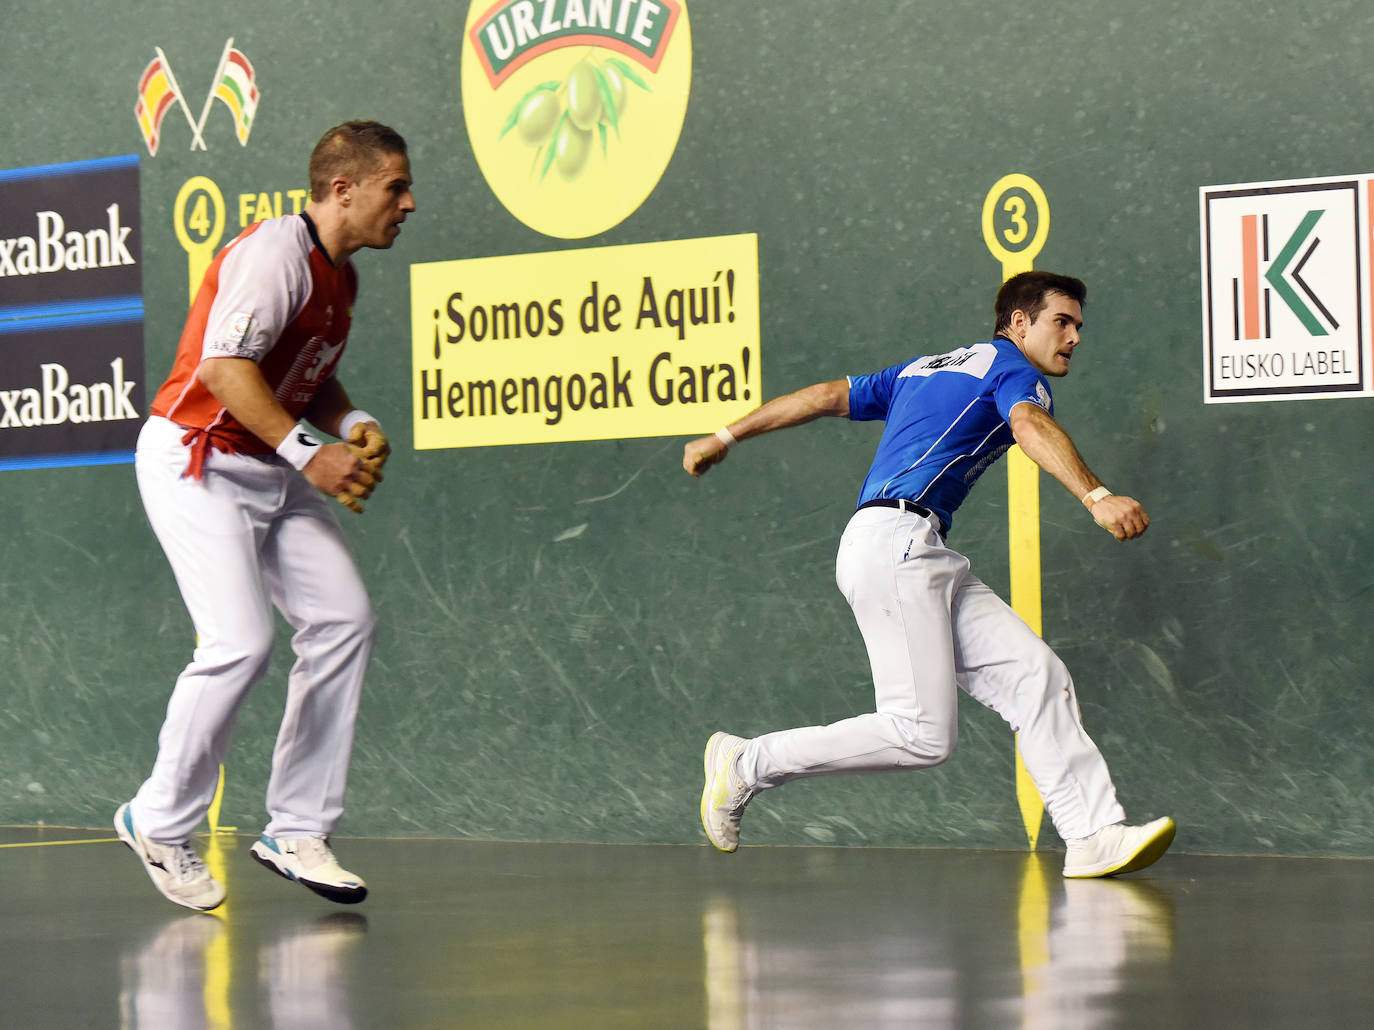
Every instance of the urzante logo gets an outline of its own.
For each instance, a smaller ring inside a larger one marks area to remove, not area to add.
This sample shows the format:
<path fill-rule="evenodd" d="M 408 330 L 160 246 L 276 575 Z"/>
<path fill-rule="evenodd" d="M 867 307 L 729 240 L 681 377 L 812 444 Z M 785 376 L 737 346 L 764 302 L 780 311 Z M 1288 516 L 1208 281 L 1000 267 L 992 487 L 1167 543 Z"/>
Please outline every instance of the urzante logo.
<path fill-rule="evenodd" d="M 33 236 L 21 236 L 0 240 L 0 277 L 33 275 L 66 270 L 71 271 L 136 264 L 135 259 L 125 245 L 133 227 L 121 224 L 119 203 L 114 203 L 105 208 L 108 219 L 106 227 L 79 231 L 68 231 L 63 216 L 58 212 L 49 210 L 37 212 L 37 233 Z"/>
<path fill-rule="evenodd" d="M 157 55 L 148 65 L 140 78 L 134 113 L 150 155 L 155 156 L 159 147 L 163 120 L 175 104 L 182 109 L 193 133 L 191 149 L 208 149 L 202 135 L 213 101 L 217 98 L 227 106 L 234 118 L 236 134 L 241 146 L 246 146 L 260 99 L 254 68 L 245 55 L 233 47 L 233 37 L 227 41 L 198 122 L 193 118 L 169 61 L 160 47 L 153 47 Z"/>
<path fill-rule="evenodd" d="M 628 54 L 656 73 L 681 8 L 676 0 L 666 0 L 662 4 L 649 0 L 591 0 L 585 5 L 579 0 L 538 0 L 540 11 L 533 0 L 512 0 L 495 4 L 468 31 L 494 89 L 517 69 L 541 54 L 567 46 L 599 46 Z"/>
<path fill-rule="evenodd" d="M 691 88 L 691 35 L 685 0 L 471 0 L 465 27 L 461 72 L 463 113 L 474 154 L 488 184 L 511 214 L 541 233 L 562 238 L 584 238 L 623 222 L 653 191 L 676 148 Z"/>

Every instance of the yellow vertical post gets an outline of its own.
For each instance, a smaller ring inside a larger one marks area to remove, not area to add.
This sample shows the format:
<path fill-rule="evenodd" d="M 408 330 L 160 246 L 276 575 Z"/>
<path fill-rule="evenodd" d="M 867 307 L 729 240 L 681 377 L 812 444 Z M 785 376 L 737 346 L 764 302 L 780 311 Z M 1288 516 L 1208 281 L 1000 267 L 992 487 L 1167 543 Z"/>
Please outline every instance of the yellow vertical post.
<path fill-rule="evenodd" d="M 1014 172 L 997 181 L 986 196 L 982 214 L 984 242 L 1002 265 L 1003 281 L 1030 269 L 1048 234 L 1050 217 L 1047 199 L 1039 184 L 1027 176 Z M 1039 468 L 1015 445 L 1008 454 L 1008 510 L 1011 606 L 1038 635 L 1042 635 L 1039 496 Z M 1040 973 L 1048 959 L 1049 901 L 1041 865 L 1035 852 L 1044 812 L 1043 802 L 1027 771 L 1018 746 L 1016 753 L 1016 794 L 1031 854 L 1023 879 L 1018 914 L 1018 940 L 1022 970 L 1024 998 L 1038 993 Z"/>
<path fill-rule="evenodd" d="M 225 931 L 214 937 L 204 950 L 203 958 L 205 973 L 203 987 L 203 999 L 205 1011 L 205 1026 L 210 1030 L 230 1030 L 234 1024 L 231 1005 L 231 937 L 234 932 L 234 925 L 229 912 L 231 901 L 227 900 L 208 914 L 220 919 Z M 214 877 L 228 886 L 227 859 L 221 833 L 211 832 L 205 856 L 207 866 Z"/>
<path fill-rule="evenodd" d="M 1001 262 L 1003 281 L 1031 268 L 1048 235 L 1050 219 L 1048 200 L 1038 183 L 1026 175 L 1015 173 L 1002 177 L 988 192 L 982 209 L 982 229 L 985 242 L 993 256 Z M 1008 453 L 1008 507 L 1011 606 L 1039 636 L 1042 632 L 1039 514 L 1039 469 L 1017 446 Z M 1016 752 L 1016 793 L 1030 849 L 1034 852 L 1043 818 L 1043 801 L 1028 774 L 1018 748 Z"/>
<path fill-rule="evenodd" d="M 232 921 L 229 916 L 231 901 L 227 900 L 209 914 L 221 919 L 226 931 L 218 936 L 206 947 L 204 954 L 205 974 L 203 993 L 207 1029 L 212 1030 L 228 1030 L 234 1025 L 230 1006 Z M 220 820 L 225 782 L 225 768 L 221 765 L 215 794 L 207 814 L 210 832 L 205 857 L 206 864 L 213 876 L 228 887 L 229 881 L 227 857 L 224 842 L 226 836 L 231 837 L 236 828 L 220 826 Z"/>

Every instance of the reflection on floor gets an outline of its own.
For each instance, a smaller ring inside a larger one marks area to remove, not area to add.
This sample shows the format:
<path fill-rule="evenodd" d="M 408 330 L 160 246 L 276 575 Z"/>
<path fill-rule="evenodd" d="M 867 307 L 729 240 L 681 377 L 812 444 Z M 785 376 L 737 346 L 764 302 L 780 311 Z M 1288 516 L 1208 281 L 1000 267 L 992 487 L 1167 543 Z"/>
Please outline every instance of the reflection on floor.
<path fill-rule="evenodd" d="M 1113 880 L 1063 881 L 1059 856 L 963 851 L 749 848 L 727 857 L 703 847 L 548 845 L 422 840 L 338 840 L 343 863 L 365 874 L 373 894 L 358 908 L 339 908 L 259 868 L 247 855 L 248 838 L 214 837 L 207 857 L 227 882 L 230 900 L 213 915 L 180 910 L 157 895 L 126 848 L 95 833 L 0 829 L 0 994 L 5 1027 L 234 1028 L 584 1027 L 685 1028 L 902 1028 L 1289 1027 L 1366 1025 L 1374 994 L 1374 862 L 1169 856 L 1149 871 Z"/>

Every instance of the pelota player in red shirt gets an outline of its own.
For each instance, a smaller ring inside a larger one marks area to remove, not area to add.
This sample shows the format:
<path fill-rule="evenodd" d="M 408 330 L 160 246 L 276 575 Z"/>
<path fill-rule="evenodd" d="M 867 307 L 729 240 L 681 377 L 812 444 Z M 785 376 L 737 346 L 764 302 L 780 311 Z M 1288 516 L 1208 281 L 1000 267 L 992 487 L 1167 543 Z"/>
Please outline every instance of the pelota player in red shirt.
<path fill-rule="evenodd" d="M 235 714 L 267 668 L 275 637 L 273 605 L 293 627 L 294 662 L 267 790 L 268 825 L 251 850 L 258 862 L 336 902 L 361 902 L 368 892 L 362 878 L 340 867 L 327 841 L 341 815 L 356 714 L 376 621 L 328 496 L 358 511 L 375 486 L 389 448 L 377 420 L 354 406 L 336 374 L 347 338 L 358 282 L 350 257 L 361 248 L 388 249 L 415 205 L 405 140 L 393 130 L 374 122 L 349 122 L 325 132 L 310 157 L 311 196 L 304 212 L 251 225 L 215 257 L 193 303 L 170 376 L 158 392 L 138 442 L 135 465 L 144 508 L 173 570 L 197 633 L 198 646 L 172 692 L 153 770 L 136 795 L 116 812 L 115 827 L 167 899 L 203 911 L 220 905 L 225 893 L 188 841 L 213 799 Z M 317 439 L 301 420 L 356 446 Z"/>

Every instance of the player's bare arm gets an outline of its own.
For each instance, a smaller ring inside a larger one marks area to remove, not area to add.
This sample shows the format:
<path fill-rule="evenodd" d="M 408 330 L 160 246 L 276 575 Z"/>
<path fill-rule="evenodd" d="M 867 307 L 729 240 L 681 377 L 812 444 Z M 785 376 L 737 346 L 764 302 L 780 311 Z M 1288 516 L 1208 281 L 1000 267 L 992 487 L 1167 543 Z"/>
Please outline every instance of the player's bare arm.
<path fill-rule="evenodd" d="M 306 419 L 319 428 L 347 442 L 379 483 L 382 478 L 381 469 L 390 453 L 389 443 L 379 424 L 371 420 L 354 424 L 346 435 L 342 430 L 343 419 L 356 408 L 343 385 L 337 378 L 331 377 L 319 389 L 304 413 Z"/>
<path fill-rule="evenodd" d="M 353 410 L 354 406 L 346 390 L 337 378 L 332 376 L 321 384 L 304 413 L 304 417 L 313 425 L 338 438 L 344 437 L 339 431 L 342 418 Z"/>
<path fill-rule="evenodd" d="M 1107 493 L 1094 499 L 1091 495 L 1103 485 L 1087 466 L 1070 437 L 1049 413 L 1033 403 L 1021 403 L 1012 408 L 1010 424 L 1014 437 L 1028 457 L 1084 502 L 1098 524 L 1122 541 L 1140 536 L 1148 528 L 1149 518 L 1142 505 L 1132 497 Z"/>
<path fill-rule="evenodd" d="M 845 417 L 849 412 L 849 386 L 847 378 L 812 385 L 801 390 L 772 399 L 739 420 L 725 427 L 724 431 L 737 442 L 769 432 L 802 424 L 824 416 Z M 690 441 L 684 448 L 683 468 L 690 474 L 698 477 L 726 457 L 729 447 L 719 435 L 715 434 Z"/>
<path fill-rule="evenodd" d="M 297 423 L 279 403 L 255 362 L 247 358 L 217 357 L 202 361 L 197 373 L 200 380 L 233 417 L 265 443 L 275 448 L 291 433 L 297 431 Z M 332 495 L 346 493 L 359 498 L 367 497 L 375 486 L 375 477 L 344 443 L 324 444 L 302 470 L 308 481 L 322 492 Z"/>

